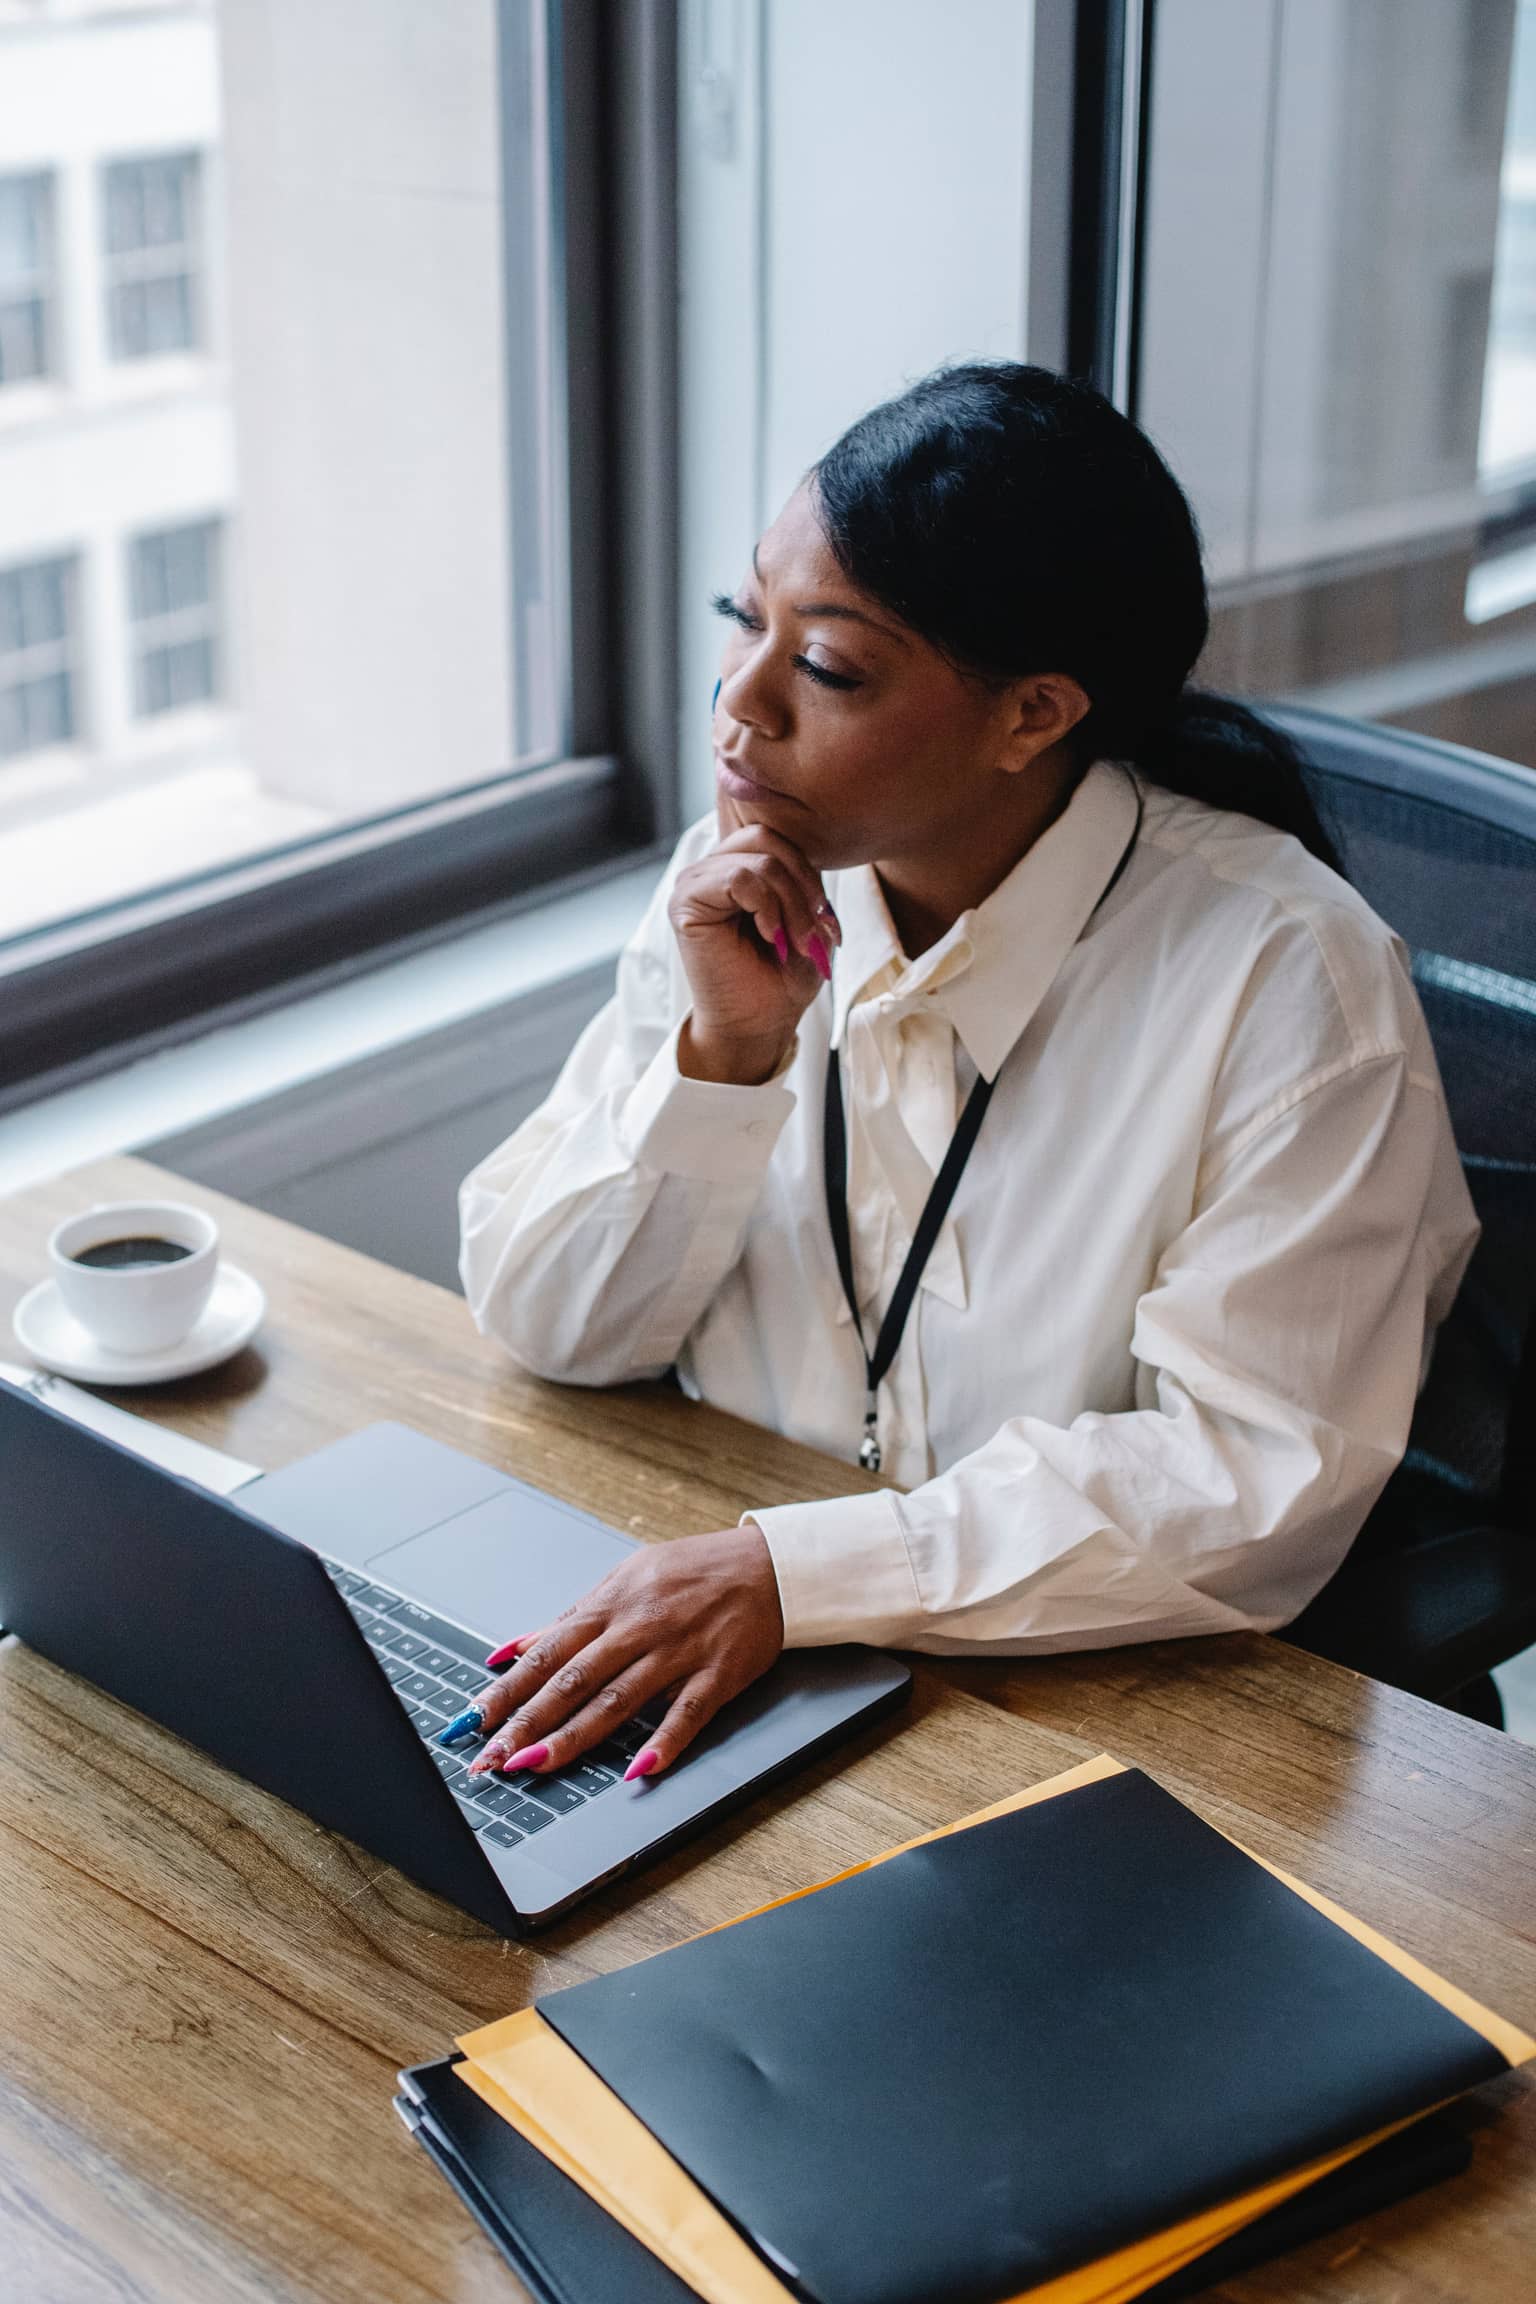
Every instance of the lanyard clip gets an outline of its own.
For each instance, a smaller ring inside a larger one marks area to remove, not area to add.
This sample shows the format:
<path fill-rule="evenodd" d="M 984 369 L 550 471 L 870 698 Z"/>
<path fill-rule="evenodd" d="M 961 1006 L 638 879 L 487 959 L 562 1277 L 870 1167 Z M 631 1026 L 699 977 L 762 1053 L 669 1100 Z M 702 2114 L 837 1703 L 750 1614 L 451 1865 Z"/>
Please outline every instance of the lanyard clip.
<path fill-rule="evenodd" d="M 878 1473 L 882 1465 L 882 1452 L 877 1434 L 877 1412 L 875 1391 L 871 1390 L 868 1397 L 864 1423 L 864 1433 L 858 1452 L 858 1461 L 861 1467 L 870 1473 Z"/>

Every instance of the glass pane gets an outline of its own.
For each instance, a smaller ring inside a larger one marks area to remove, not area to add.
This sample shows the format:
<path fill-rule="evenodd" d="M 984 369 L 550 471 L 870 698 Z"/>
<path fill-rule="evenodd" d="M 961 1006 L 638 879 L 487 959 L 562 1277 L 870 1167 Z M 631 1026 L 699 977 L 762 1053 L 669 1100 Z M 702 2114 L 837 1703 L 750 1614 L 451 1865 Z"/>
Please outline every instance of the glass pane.
<path fill-rule="evenodd" d="M 26 730 L 26 749 L 36 750 L 67 741 L 73 732 L 71 688 L 68 674 L 60 674 L 27 683 L 20 692 L 23 701 Z"/>
<path fill-rule="evenodd" d="M 0 296 L 11 286 L 32 286 L 47 262 L 45 212 L 47 179 L 37 176 L 0 178 Z"/>
<path fill-rule="evenodd" d="M 107 373 L 83 359 L 55 413 L 0 430 L 0 569 L 79 554 L 77 652 L 28 665 L 28 681 L 74 680 L 72 757 L 0 782 L 0 943 L 78 911 L 398 814 L 560 757 L 566 716 L 563 537 L 552 412 L 559 345 L 542 5 L 463 0 L 441 10 L 403 0 L 242 0 L 242 5 L 112 12 L 113 77 L 104 97 L 100 23 L 87 8 L 0 15 L 0 80 L 7 117 L 59 119 L 60 152 L 28 162 L 29 176 L 68 164 L 95 194 L 56 208 L 60 279 L 98 278 Z M 0 581 L 0 683 L 10 755 L 33 740 L 34 704 L 17 705 L 2 632 L 22 606 Z M 16 200 L 0 204 L 0 263 L 31 259 L 35 229 Z M 31 282 L 0 311 L 29 310 L 2 338 L 7 374 L 31 359 Z M 125 371 L 170 355 L 152 384 Z"/>
<path fill-rule="evenodd" d="M 149 349 L 149 337 L 146 288 L 141 284 L 133 283 L 112 289 L 109 298 L 109 339 L 113 356 L 121 360 L 143 357 Z"/>
<path fill-rule="evenodd" d="M 0 306 L 0 386 L 41 377 L 47 370 L 46 343 L 46 308 L 41 297 Z"/>
<path fill-rule="evenodd" d="M 1479 456 L 1484 479 L 1494 482 L 1536 469 L 1536 0 L 1523 0 L 1517 20 L 1500 186 L 1500 209 Z"/>
<path fill-rule="evenodd" d="M 1536 0 L 1251 0 L 1159 0 L 1149 132 L 1139 414 L 1188 487 L 1207 540 L 1215 585 L 1212 641 L 1200 677 L 1243 692 L 1304 698 L 1536 762 L 1536 585 L 1501 630 L 1498 667 L 1486 661 L 1486 624 L 1468 618 L 1468 588 L 1486 553 L 1487 521 L 1521 516 L 1507 488 L 1528 432 L 1536 450 L 1536 162 L 1531 155 Z"/>

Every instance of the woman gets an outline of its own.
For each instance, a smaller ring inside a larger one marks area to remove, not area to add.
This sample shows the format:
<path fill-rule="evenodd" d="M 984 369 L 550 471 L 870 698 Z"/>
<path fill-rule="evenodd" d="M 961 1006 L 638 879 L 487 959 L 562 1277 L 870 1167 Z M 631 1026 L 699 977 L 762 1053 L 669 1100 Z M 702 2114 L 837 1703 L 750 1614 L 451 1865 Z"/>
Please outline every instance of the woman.
<path fill-rule="evenodd" d="M 1426 1033 L 1399 945 L 1337 874 L 1288 747 L 1238 706 L 1184 689 L 1208 628 L 1198 541 L 1186 500 L 1147 440 L 1093 391 L 1033 367 L 979 364 L 938 373 L 852 426 L 764 534 L 738 592 L 716 602 L 728 628 L 714 718 L 719 816 L 689 830 L 620 966 L 616 997 L 585 1033 L 548 1101 L 463 1186 L 463 1277 L 476 1318 L 531 1371 L 594 1385 L 676 1369 L 690 1394 L 893 1474 L 905 1489 L 750 1512 L 740 1526 L 642 1550 L 553 1627 L 523 1627 L 513 1665 L 479 1702 L 491 1736 L 475 1766 L 559 1767 L 664 1691 L 672 1696 L 631 1773 L 668 1766 L 715 1711 L 792 1645 L 853 1640 L 949 1652 L 1027 1653 L 1286 1624 L 1334 1572 L 1403 1448 L 1429 1333 L 1448 1308 L 1476 1234 Z"/>

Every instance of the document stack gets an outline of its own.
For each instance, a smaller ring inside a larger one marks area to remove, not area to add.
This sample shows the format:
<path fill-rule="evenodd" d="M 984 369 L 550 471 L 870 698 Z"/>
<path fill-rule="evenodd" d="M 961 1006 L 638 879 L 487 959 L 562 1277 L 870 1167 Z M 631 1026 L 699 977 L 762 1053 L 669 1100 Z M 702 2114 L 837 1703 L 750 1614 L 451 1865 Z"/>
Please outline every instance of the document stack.
<path fill-rule="evenodd" d="M 1465 2166 L 1467 2147 L 1447 2104 L 1535 2054 L 1535 2043 L 1309 1888 L 1251 1857 L 1141 1773 L 1102 1757 L 955 1825 L 645 1962 L 559 1992 L 458 2042 L 459 2055 L 401 2075 L 400 2113 L 536 2297 L 553 2304 L 791 2304 L 1101 2304 L 1184 2295 Z"/>

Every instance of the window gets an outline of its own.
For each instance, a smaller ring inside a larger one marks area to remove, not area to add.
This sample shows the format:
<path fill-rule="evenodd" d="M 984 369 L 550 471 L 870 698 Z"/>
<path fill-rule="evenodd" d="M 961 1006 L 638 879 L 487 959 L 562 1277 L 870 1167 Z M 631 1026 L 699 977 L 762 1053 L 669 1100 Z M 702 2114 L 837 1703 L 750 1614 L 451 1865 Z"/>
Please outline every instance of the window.
<path fill-rule="evenodd" d="M 1522 0 L 1517 13 L 1500 186 L 1500 207 L 1480 445 L 1480 466 L 1485 480 L 1493 483 L 1536 476 L 1536 0 Z"/>
<path fill-rule="evenodd" d="M 0 571 L 0 762 L 72 740 L 76 732 L 74 602 L 76 589 L 76 563 L 70 557 Z"/>
<path fill-rule="evenodd" d="M 98 197 L 58 202 L 59 247 L 82 220 L 96 247 L 100 352 L 26 425 L 0 424 L 0 563 L 49 561 L 61 535 L 87 538 L 73 648 L 54 638 L 54 726 L 73 721 L 73 748 L 0 780 L 0 1107 L 207 1023 L 218 1009 L 279 997 L 292 980 L 349 967 L 633 858 L 676 823 L 675 0 L 610 12 L 573 0 L 466 0 L 441 11 L 403 0 L 276 0 L 116 11 L 107 43 L 95 11 L 59 8 L 19 29 L 0 3 L 0 78 L 7 118 L 69 122 L 69 157 Z M 6 705 L 11 749 L 47 730 L 45 704 Z"/>
<path fill-rule="evenodd" d="M 52 181 L 46 173 L 0 177 L 0 387 L 45 377 L 52 369 L 53 246 Z"/>
<path fill-rule="evenodd" d="M 195 153 L 113 162 L 103 170 L 104 248 L 108 341 L 112 358 L 123 362 L 194 349 L 201 342 L 200 163 Z"/>
<path fill-rule="evenodd" d="M 211 521 L 137 536 L 130 546 L 130 609 L 133 643 L 134 709 L 139 718 L 156 715 L 215 698 L 220 692 L 220 623 L 218 599 L 218 524 Z"/>
<path fill-rule="evenodd" d="M 1160 0 L 1150 17 L 1131 405 L 1189 489 L 1206 539 L 1213 582 L 1212 638 L 1199 675 L 1217 688 L 1321 704 L 1536 765 L 1536 592 L 1529 575 L 1536 502 L 1536 0 L 1402 0 L 1345 7 Z"/>

